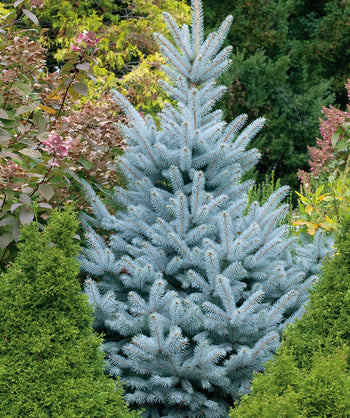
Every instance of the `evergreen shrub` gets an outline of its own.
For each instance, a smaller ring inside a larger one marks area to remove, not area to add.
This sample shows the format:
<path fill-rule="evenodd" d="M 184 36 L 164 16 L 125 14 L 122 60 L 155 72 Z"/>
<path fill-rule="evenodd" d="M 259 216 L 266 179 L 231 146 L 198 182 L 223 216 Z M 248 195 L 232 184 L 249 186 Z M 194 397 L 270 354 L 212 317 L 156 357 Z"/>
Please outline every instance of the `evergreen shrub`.
<path fill-rule="evenodd" d="M 308 170 L 308 146 L 312 146 L 319 131 L 318 121 L 322 107 L 336 102 L 344 111 L 347 100 L 343 85 L 350 73 L 350 60 L 347 52 L 350 38 L 350 3 L 339 0 L 321 0 L 317 1 L 295 0 L 249 0 L 221 0 L 218 8 L 216 0 L 203 0 L 206 11 L 206 21 L 209 28 L 215 27 L 225 14 L 233 14 L 234 21 L 228 36 L 228 43 L 234 47 L 233 59 L 235 64 L 230 72 L 225 75 L 224 84 L 230 88 L 219 105 L 228 119 L 243 112 L 253 117 L 264 116 L 267 121 L 263 134 L 253 140 L 252 145 L 258 148 L 264 156 L 257 166 L 257 177 L 261 182 L 265 175 L 273 170 L 284 184 L 288 184 L 298 190 L 297 169 Z"/>
<path fill-rule="evenodd" d="M 92 308 L 89 304 L 86 295 L 83 295 L 77 278 L 79 263 L 75 258 L 79 249 L 79 245 L 74 237 L 78 223 L 70 208 L 60 212 L 54 212 L 50 221 L 44 232 L 39 232 L 37 223 L 31 223 L 22 230 L 22 242 L 18 243 L 20 251 L 15 261 L 0 278 L 0 416 L 11 418 L 18 417 L 33 418 L 56 417 L 137 417 L 138 413 L 129 411 L 122 398 L 122 387 L 104 374 L 104 354 L 100 349 L 102 339 L 92 329 Z"/>
<path fill-rule="evenodd" d="M 265 373 L 256 375 L 253 381 L 251 394 L 244 396 L 231 412 L 231 417 L 270 417 L 274 416 L 299 417 L 327 417 L 331 416 L 346 417 L 350 415 L 350 363 L 349 359 L 350 333 L 350 218 L 342 222 L 342 231 L 336 241 L 337 253 L 328 259 L 323 268 L 321 278 L 311 291 L 310 299 L 305 314 L 286 329 L 283 342 L 274 359 L 267 363 Z"/>

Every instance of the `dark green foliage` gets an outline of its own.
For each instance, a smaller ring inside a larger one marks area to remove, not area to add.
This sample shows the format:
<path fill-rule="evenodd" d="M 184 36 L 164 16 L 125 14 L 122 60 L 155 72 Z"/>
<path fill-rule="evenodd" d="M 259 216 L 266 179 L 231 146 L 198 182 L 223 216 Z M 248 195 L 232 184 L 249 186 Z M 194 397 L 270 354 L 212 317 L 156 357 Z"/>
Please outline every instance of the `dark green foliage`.
<path fill-rule="evenodd" d="M 252 394 L 242 398 L 240 406 L 231 411 L 231 417 L 270 417 L 274 416 L 293 417 L 308 417 L 315 416 L 319 417 L 334 416 L 344 417 L 350 415 L 350 371 L 349 367 L 350 327 L 350 219 L 344 221 L 342 232 L 336 242 L 337 253 L 326 262 L 319 281 L 311 292 L 309 303 L 305 315 L 286 330 L 283 344 L 273 360 L 268 363 L 264 374 L 256 375 L 253 381 Z"/>
<path fill-rule="evenodd" d="M 249 1 L 245 0 L 224 0 L 220 1 L 220 7 L 216 7 L 218 3 L 213 0 L 203 0 L 203 7 L 205 11 L 205 21 L 208 28 L 215 27 L 225 18 L 228 13 L 232 13 L 234 18 L 227 42 L 235 48 L 245 48 L 249 51 L 253 51 L 259 49 L 265 49 L 269 51 L 269 55 L 275 54 L 283 45 L 288 32 L 288 19 L 291 8 L 290 2 L 271 0 L 253 0 Z"/>
<path fill-rule="evenodd" d="M 289 42 L 288 47 L 291 53 L 295 67 L 301 62 L 307 65 L 310 73 L 312 72 L 322 78 L 333 79 L 332 88 L 336 94 L 336 103 L 341 103 L 345 107 L 347 100 L 343 87 L 350 74 L 350 61 L 348 53 L 348 48 L 350 40 L 350 5 L 348 1 L 336 0 L 324 0 L 312 2 L 304 0 L 293 0 L 291 13 L 289 19 L 289 33 L 288 38 Z"/>
<path fill-rule="evenodd" d="M 291 59 L 287 55 L 274 59 L 269 58 L 264 51 L 260 50 L 252 53 L 238 51 L 232 56 L 233 61 L 232 68 L 224 82 L 230 85 L 223 106 L 226 117 L 231 118 L 235 114 L 246 113 L 251 121 L 259 115 L 266 117 L 266 125 L 263 133 L 252 145 L 260 150 L 263 156 L 257 167 L 259 175 L 257 179 L 260 183 L 266 174 L 274 170 L 277 178 L 281 178 L 284 183 L 296 188 L 298 184 L 297 179 L 297 169 L 303 167 L 308 168 L 308 154 L 307 145 L 314 145 L 315 139 L 319 132 L 319 122 L 322 106 L 331 102 L 332 96 L 328 94 L 331 82 L 319 80 L 311 80 L 306 71 L 302 71 L 296 83 L 291 78 Z"/>
<path fill-rule="evenodd" d="M 217 26 L 223 15 L 231 14 L 235 17 L 227 42 L 238 50 L 233 56 L 233 63 L 230 73 L 225 76 L 224 83 L 229 87 L 228 92 L 218 107 L 224 110 L 226 119 L 243 112 L 248 114 L 250 120 L 263 115 L 267 120 L 264 135 L 253 141 L 251 145 L 259 148 L 263 156 L 257 168 L 257 181 L 262 181 L 266 173 L 275 170 L 277 178 L 281 178 L 283 183 L 298 189 L 297 169 L 307 169 L 308 155 L 307 145 L 313 146 L 319 134 L 319 121 L 322 107 L 332 103 L 334 99 L 344 107 L 347 101 L 343 86 L 350 74 L 350 57 L 348 53 L 348 46 L 350 42 L 350 3 L 342 0 L 317 1 L 295 0 L 253 0 L 221 1 L 219 9 L 215 0 L 204 0 L 208 29 Z"/>
<path fill-rule="evenodd" d="M 103 352 L 100 350 L 101 340 L 92 330 L 92 309 L 81 289 L 76 277 L 79 270 L 79 264 L 74 257 L 80 248 L 74 237 L 77 227 L 77 222 L 70 207 L 63 212 L 55 212 L 44 232 L 40 233 L 36 224 L 32 223 L 22 231 L 23 242 L 19 245 L 20 251 L 16 260 L 0 278 L 0 417 L 70 417 L 137 417 L 137 413 L 130 413 L 121 396 L 122 388 L 104 374 Z"/>

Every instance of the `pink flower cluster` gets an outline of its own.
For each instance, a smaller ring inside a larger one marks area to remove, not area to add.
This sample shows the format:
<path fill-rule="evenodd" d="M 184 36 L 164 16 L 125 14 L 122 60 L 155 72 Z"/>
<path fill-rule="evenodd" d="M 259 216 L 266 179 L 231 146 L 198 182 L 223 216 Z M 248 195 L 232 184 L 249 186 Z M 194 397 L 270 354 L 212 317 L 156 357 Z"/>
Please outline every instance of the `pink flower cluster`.
<path fill-rule="evenodd" d="M 49 134 L 47 141 L 43 141 L 44 146 L 42 151 L 45 151 L 53 156 L 52 160 L 50 162 L 51 166 L 55 166 L 59 167 L 60 163 L 64 158 L 68 156 L 68 152 L 72 147 L 71 142 L 72 144 L 72 138 L 69 137 L 65 140 L 63 140 L 63 137 L 53 132 Z"/>
<path fill-rule="evenodd" d="M 93 56 L 97 51 L 98 50 L 97 46 L 102 38 L 97 38 L 96 34 L 92 31 L 84 31 L 83 33 L 79 32 L 79 34 L 75 42 L 75 44 L 71 43 L 71 48 L 73 51 L 82 52 L 88 50 L 92 51 Z"/>
<path fill-rule="evenodd" d="M 36 8 L 38 5 L 41 9 L 44 5 L 43 0 L 31 0 L 30 3 L 30 4 L 32 8 Z"/>
<path fill-rule="evenodd" d="M 311 168 L 310 173 L 300 170 L 299 169 L 298 176 L 304 186 L 309 183 L 312 173 L 312 177 L 317 177 L 322 173 L 326 173 L 328 164 L 331 162 L 334 157 L 334 149 L 331 141 L 333 136 L 337 131 L 339 127 L 350 121 L 350 105 L 345 112 L 336 108 L 332 105 L 327 108 L 323 108 L 322 112 L 326 118 L 325 120 L 320 120 L 320 131 L 323 138 L 316 141 L 317 147 L 308 147 L 309 153 L 311 159 L 309 162 Z M 345 85 L 347 89 L 349 99 L 350 101 L 350 80 L 347 81 L 349 82 Z"/>
<path fill-rule="evenodd" d="M 10 160 L 11 161 L 7 161 L 5 158 L 4 163 L 0 163 L 0 176 L 7 179 L 8 181 L 13 178 L 23 178 L 27 177 L 25 172 L 20 165 Z"/>

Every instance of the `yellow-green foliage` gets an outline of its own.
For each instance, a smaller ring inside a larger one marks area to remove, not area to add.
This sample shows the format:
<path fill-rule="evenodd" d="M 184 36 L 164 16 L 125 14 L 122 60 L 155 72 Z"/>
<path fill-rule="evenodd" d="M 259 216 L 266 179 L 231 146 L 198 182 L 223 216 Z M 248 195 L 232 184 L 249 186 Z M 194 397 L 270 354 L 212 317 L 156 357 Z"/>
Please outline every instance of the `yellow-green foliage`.
<path fill-rule="evenodd" d="M 43 233 L 40 233 L 37 224 L 33 223 L 25 227 L 22 232 L 24 241 L 19 245 L 20 252 L 16 260 L 0 278 L 0 416 L 5 418 L 44 418 L 48 417 L 65 418 L 83 417 L 104 418 L 137 418 L 138 413 L 129 411 L 121 396 L 123 391 L 119 384 L 104 374 L 104 363 L 100 337 L 95 334 L 92 328 L 92 308 L 88 302 L 87 296 L 82 294 L 78 280 L 79 264 L 75 258 L 80 246 L 74 237 L 78 224 L 70 208 L 63 212 L 54 212 L 50 222 Z"/>
<path fill-rule="evenodd" d="M 266 202 L 271 195 L 273 193 L 277 190 L 282 186 L 280 179 L 275 180 L 275 174 L 273 170 L 271 175 L 266 174 L 264 182 L 255 184 L 248 190 L 248 195 L 249 201 L 248 206 L 254 201 L 258 201 L 262 206 Z"/>
<path fill-rule="evenodd" d="M 4 5 L 4 3 L 0 3 L 0 17 L 4 16 L 9 12 L 3 7 Z"/>
<path fill-rule="evenodd" d="M 318 228 L 328 231 L 338 231 L 342 217 L 348 214 L 348 209 L 350 205 L 350 121 L 350 104 L 348 104 L 345 112 L 334 106 L 324 107 L 322 112 L 325 116 L 324 120 L 320 118 L 320 129 L 321 137 L 316 140 L 316 147 L 309 147 L 310 163 L 310 172 L 299 170 L 298 175 L 302 182 L 302 189 L 299 195 L 299 211 L 293 224 L 303 230 L 307 230 L 312 236 Z M 350 78 L 345 85 L 350 98 Z"/>
<path fill-rule="evenodd" d="M 126 93 L 136 107 L 142 110 L 155 113 L 160 110 L 165 96 L 157 84 L 157 80 L 163 76 L 159 70 L 163 60 L 158 52 L 158 47 L 153 38 L 154 32 L 170 35 L 162 17 L 162 12 L 167 11 L 175 18 L 179 25 L 190 22 L 190 9 L 184 0 L 164 0 L 160 1 L 150 0 L 137 0 L 119 5 L 110 0 L 103 0 L 96 2 L 89 0 L 83 0 L 78 2 L 55 0 L 47 0 L 43 9 L 37 13 L 43 28 L 49 28 L 47 43 L 54 53 L 54 58 L 60 61 L 70 48 L 70 44 L 80 31 L 93 31 L 101 38 L 98 62 L 98 68 L 96 72 L 97 82 L 92 91 L 91 98 L 98 99 L 102 91 L 112 87 Z"/>
<path fill-rule="evenodd" d="M 271 194 L 278 190 L 282 185 L 280 179 L 275 180 L 275 174 L 273 170 L 270 175 L 266 174 L 264 182 L 254 184 L 248 191 L 248 196 L 249 202 L 247 206 L 246 213 L 248 213 L 248 209 L 251 203 L 255 201 L 262 205 L 267 201 Z M 290 209 L 287 215 L 283 220 L 283 222 L 288 223 L 292 230 L 291 220 L 292 218 L 292 210 Z M 285 199 L 288 204 L 292 207 L 291 199 L 292 195 L 290 193 L 286 199 Z"/>
<path fill-rule="evenodd" d="M 343 171 L 331 176 L 321 184 L 321 181 L 317 182 L 321 185 L 317 187 L 302 187 L 300 193 L 296 192 L 298 196 L 298 208 L 292 224 L 297 227 L 297 230 L 306 231 L 311 235 L 314 235 L 316 231 L 320 228 L 326 231 L 338 231 L 340 227 L 340 220 L 348 213 L 350 205 L 350 179 L 349 175 L 350 169 L 350 165 L 347 165 Z"/>
<path fill-rule="evenodd" d="M 309 369 L 299 369 L 292 354 L 284 350 L 278 352 L 275 360 L 268 363 L 265 375 L 257 375 L 254 379 L 252 395 L 245 395 L 241 400 L 241 405 L 237 403 L 235 408 L 230 411 L 230 418 L 271 418 L 284 417 L 288 418 L 325 417 L 347 417 L 350 412 L 350 378 L 346 359 L 348 355 L 348 348 L 342 348 L 326 354 L 314 354 L 312 365 Z"/>
<path fill-rule="evenodd" d="M 260 417 L 264 418 L 281 417 L 350 417 L 350 359 L 349 355 L 350 339 L 350 219 L 345 219 L 342 223 L 341 233 L 336 242 L 337 252 L 326 262 L 320 279 L 310 293 L 310 298 L 305 314 L 285 331 L 283 342 L 274 359 L 267 363 L 264 374 L 257 374 L 253 381 L 251 394 L 243 397 L 230 412 L 230 417 Z"/>

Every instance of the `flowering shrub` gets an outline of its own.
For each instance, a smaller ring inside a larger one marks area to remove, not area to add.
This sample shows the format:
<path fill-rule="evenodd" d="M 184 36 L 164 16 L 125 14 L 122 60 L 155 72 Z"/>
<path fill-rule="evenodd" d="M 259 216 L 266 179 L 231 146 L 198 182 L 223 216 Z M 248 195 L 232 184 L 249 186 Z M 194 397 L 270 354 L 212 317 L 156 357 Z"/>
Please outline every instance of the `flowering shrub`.
<path fill-rule="evenodd" d="M 63 161 L 68 155 L 68 151 L 71 147 L 72 138 L 69 137 L 63 140 L 62 136 L 58 135 L 51 131 L 48 136 L 48 140 L 42 142 L 45 146 L 41 149 L 52 155 L 52 157 L 49 161 L 49 166 L 55 166 L 60 167 Z"/>
<path fill-rule="evenodd" d="M 60 70 L 52 73 L 48 72 L 46 66 L 46 50 L 39 41 L 38 32 L 23 29 L 23 20 L 28 18 L 30 23 L 36 25 L 37 19 L 32 10 L 44 6 L 40 0 L 24 1 L 17 0 L 12 9 L 8 6 L 9 13 L 1 18 L 0 49 L 1 56 L 0 69 L 0 269 L 16 254 L 20 225 L 29 223 L 36 217 L 40 226 L 45 223 L 52 209 L 68 201 L 73 201 L 78 205 L 82 203 L 82 198 L 77 190 L 72 188 L 67 170 L 80 171 L 86 176 L 96 175 L 96 182 L 100 181 L 107 190 L 113 183 L 118 183 L 118 175 L 113 163 L 115 156 L 123 149 L 123 141 L 116 125 L 119 110 L 106 93 L 100 103 L 96 104 L 80 100 L 88 95 L 87 80 L 95 80 L 92 66 L 96 65 L 96 56 L 100 39 L 92 32 L 79 33 L 65 59 L 65 63 Z M 107 172 L 106 177 L 101 174 Z"/>
<path fill-rule="evenodd" d="M 31 0 L 30 3 L 30 4 L 32 8 L 36 8 L 37 6 L 41 8 L 44 6 L 43 0 Z"/>
<path fill-rule="evenodd" d="M 118 121 L 126 121 L 125 116 L 119 114 L 119 108 L 109 94 L 107 93 L 101 97 L 100 102 L 94 103 L 88 101 L 80 105 L 78 110 L 73 109 L 66 115 L 54 120 L 52 124 L 53 129 L 65 138 L 70 137 L 72 140 L 69 152 L 70 161 L 76 162 L 72 164 L 67 163 L 71 171 L 80 172 L 85 176 L 95 180 L 107 189 L 111 189 L 116 184 L 120 183 L 121 179 L 115 166 L 114 161 L 115 157 L 124 149 L 125 143 L 117 126 Z"/>
<path fill-rule="evenodd" d="M 350 202 L 350 181 L 349 177 L 350 167 L 349 153 L 350 149 L 350 104 L 345 112 L 332 106 L 322 109 L 326 119 L 320 121 L 320 130 L 322 138 L 316 140 L 317 147 L 309 147 L 310 163 L 310 173 L 299 169 L 298 174 L 301 184 L 301 193 L 298 193 L 299 199 L 299 213 L 294 222 L 295 226 L 305 229 L 313 235 L 318 228 L 329 231 L 338 229 L 342 217 L 347 213 Z M 350 79 L 345 86 L 350 100 Z"/>
<path fill-rule="evenodd" d="M 83 33 L 79 32 L 79 35 L 76 40 L 76 44 L 72 43 L 71 44 L 71 48 L 73 51 L 85 53 L 85 52 L 90 53 L 93 55 L 98 51 L 97 45 L 98 45 L 101 39 L 102 38 L 97 38 L 96 34 L 94 32 L 90 31 L 84 31 Z"/>
<path fill-rule="evenodd" d="M 169 33 L 162 17 L 162 12 L 166 11 L 171 13 L 178 22 L 185 23 L 190 21 L 190 8 L 185 1 L 161 0 L 135 0 L 131 2 L 118 2 L 111 0 L 96 1 L 86 0 L 75 1 L 49 0 L 43 9 L 39 10 L 39 19 L 47 30 L 45 42 L 49 49 L 51 55 L 59 64 L 70 50 L 73 42 L 74 48 L 80 48 L 81 44 L 73 41 L 78 31 L 88 37 L 89 33 L 101 38 L 97 62 L 98 66 L 95 72 L 97 81 L 94 85 L 90 82 L 90 88 L 89 99 L 99 100 L 100 95 L 104 93 L 107 88 L 116 87 L 126 95 L 138 109 L 156 114 L 163 106 L 163 102 L 167 98 L 163 90 L 159 87 L 158 80 L 165 77 L 159 68 L 165 62 L 158 52 L 159 48 L 153 36 L 155 32 L 165 34 Z"/>

